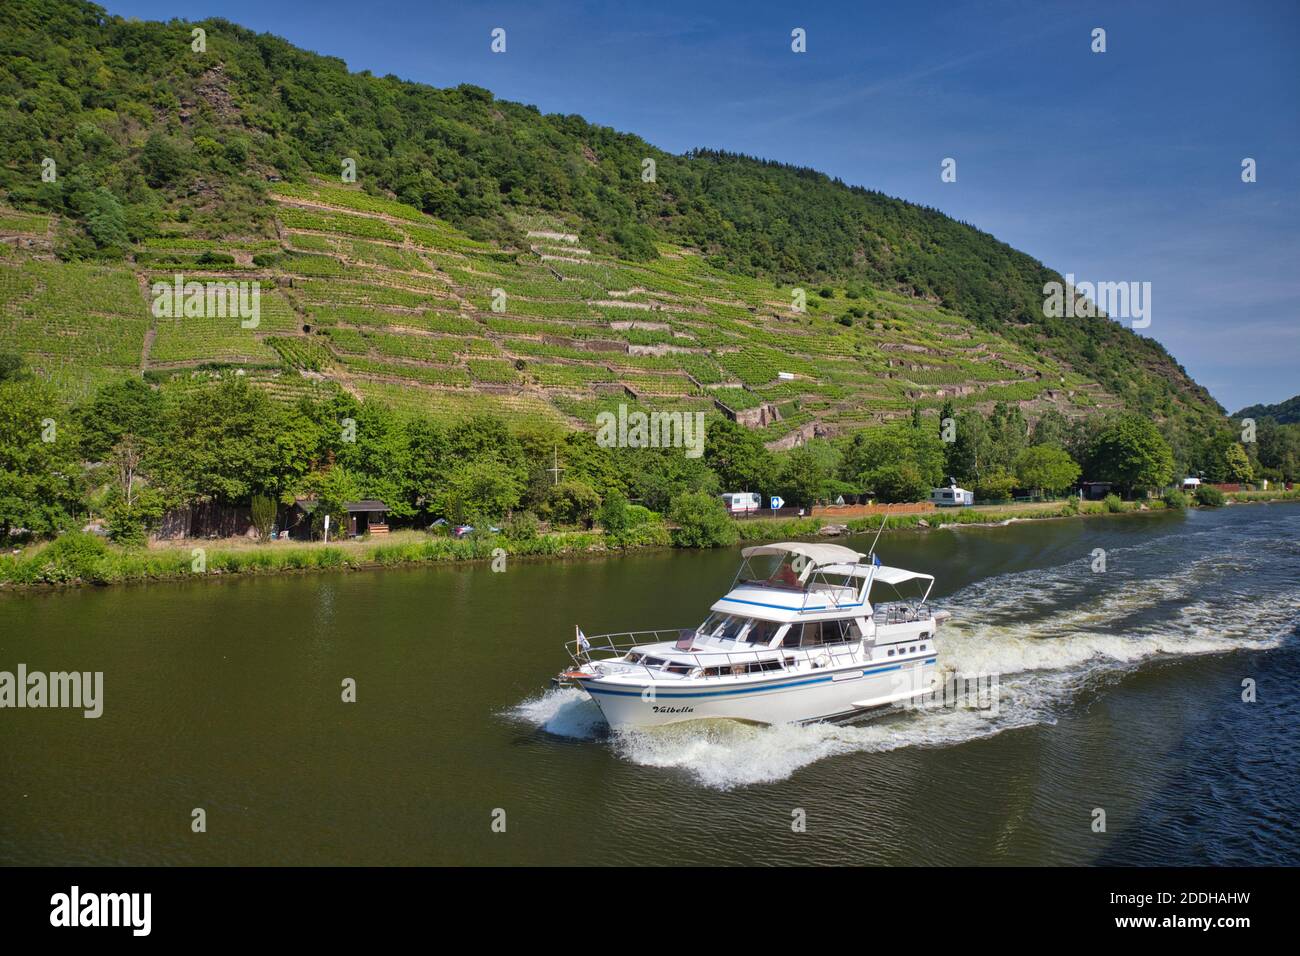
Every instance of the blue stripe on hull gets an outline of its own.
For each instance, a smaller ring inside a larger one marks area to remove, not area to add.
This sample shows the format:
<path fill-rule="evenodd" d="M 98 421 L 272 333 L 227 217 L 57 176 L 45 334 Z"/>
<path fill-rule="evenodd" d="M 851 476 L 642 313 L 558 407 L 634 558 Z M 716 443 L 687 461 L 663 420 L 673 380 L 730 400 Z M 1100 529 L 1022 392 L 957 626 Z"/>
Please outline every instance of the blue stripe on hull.
<path fill-rule="evenodd" d="M 781 683 L 712 691 L 686 692 L 671 692 L 655 690 L 654 695 L 655 700 L 727 696 L 739 694 L 755 694 L 769 691 L 829 682 L 833 680 L 832 673 L 825 676 Z M 644 691 L 631 690 L 625 691 L 596 687 L 580 681 L 583 687 L 588 693 L 615 696 L 641 697 Z M 894 664 L 862 671 L 864 676 L 902 669 L 903 664 Z M 937 657 L 921 661 L 923 665 L 936 663 Z"/>

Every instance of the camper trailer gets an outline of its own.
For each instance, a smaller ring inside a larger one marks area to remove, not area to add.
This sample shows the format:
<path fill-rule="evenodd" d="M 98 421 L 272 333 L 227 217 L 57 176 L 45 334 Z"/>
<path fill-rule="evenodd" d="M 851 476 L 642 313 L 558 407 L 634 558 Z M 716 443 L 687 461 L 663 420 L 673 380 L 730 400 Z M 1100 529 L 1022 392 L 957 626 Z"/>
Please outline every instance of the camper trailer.
<path fill-rule="evenodd" d="M 745 514 L 758 512 L 762 506 L 762 499 L 759 493 L 739 492 L 737 493 L 726 493 L 719 495 L 731 514 Z"/>
<path fill-rule="evenodd" d="M 946 487 L 932 489 L 930 501 L 938 507 L 958 507 L 974 505 L 974 496 L 972 491 L 959 488 L 954 480 L 950 480 L 950 484 Z"/>

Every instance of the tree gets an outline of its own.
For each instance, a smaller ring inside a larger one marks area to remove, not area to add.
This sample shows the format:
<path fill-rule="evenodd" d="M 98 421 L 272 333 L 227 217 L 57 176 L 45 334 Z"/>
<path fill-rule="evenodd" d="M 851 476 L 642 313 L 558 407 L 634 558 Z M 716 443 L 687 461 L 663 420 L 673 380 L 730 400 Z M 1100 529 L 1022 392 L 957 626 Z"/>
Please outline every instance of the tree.
<path fill-rule="evenodd" d="M 690 492 L 680 496 L 673 502 L 668 517 L 677 527 L 672 531 L 672 542 L 679 547 L 708 548 L 734 544 L 739 539 L 739 531 L 719 498 L 699 492 Z"/>
<path fill-rule="evenodd" d="M 1072 486 L 1079 478 L 1081 471 L 1078 465 L 1062 448 L 1052 445 L 1036 445 L 1022 451 L 1015 460 L 1015 472 L 1019 487 L 1042 493 L 1060 494 Z"/>
<path fill-rule="evenodd" d="M 1022 412 L 1018 405 L 1010 405 L 1004 402 L 997 402 L 989 418 L 990 454 L 989 463 L 1010 471 L 1017 456 L 1026 445 L 1028 428 Z"/>
<path fill-rule="evenodd" d="M 282 443 L 285 435 L 279 410 L 262 390 L 251 387 L 243 378 L 236 377 L 222 381 L 217 387 L 184 394 L 168 413 L 165 440 L 159 444 L 160 474 L 177 495 L 189 500 L 208 498 L 218 503 L 230 505 L 246 503 L 254 493 L 277 493 L 285 481 L 285 470 L 289 458 Z"/>
<path fill-rule="evenodd" d="M 813 505 L 817 500 L 828 496 L 835 479 L 842 456 L 833 446 L 826 442 L 815 440 L 804 445 L 793 448 L 786 454 L 782 463 L 778 485 L 788 505 L 803 507 Z"/>
<path fill-rule="evenodd" d="M 265 540 L 270 537 L 274 527 L 277 514 L 277 501 L 268 495 L 259 494 L 252 497 L 250 504 L 250 512 L 252 521 L 261 539 Z"/>
<path fill-rule="evenodd" d="M 518 505 L 523 486 L 511 469 L 494 457 L 484 457 L 454 465 L 444 478 L 444 486 L 439 496 L 439 509 L 452 521 L 458 523 L 497 519 Z"/>
<path fill-rule="evenodd" d="M 940 435 L 941 439 L 944 433 L 944 425 L 945 421 L 951 420 L 955 426 L 956 420 L 955 406 L 951 398 L 946 398 L 940 411 L 936 429 Z"/>
<path fill-rule="evenodd" d="M 1225 448 L 1225 469 L 1226 482 L 1245 483 L 1253 480 L 1253 473 L 1250 462 L 1243 447 L 1240 443 L 1234 443 Z"/>
<path fill-rule="evenodd" d="M 625 449 L 619 459 L 626 459 L 628 470 L 628 486 L 639 490 L 643 503 L 654 511 L 665 512 L 678 497 L 693 492 L 714 496 L 722 490 L 718 476 L 706 463 L 705 458 L 687 458 L 674 449 Z"/>
<path fill-rule="evenodd" d="M 1054 408 L 1050 408 L 1039 418 L 1032 429 L 1030 441 L 1032 445 L 1054 445 L 1061 448 L 1065 448 L 1070 439 L 1073 428 L 1070 421 L 1061 412 Z"/>
<path fill-rule="evenodd" d="M 703 460 L 717 475 L 724 490 L 768 492 L 775 483 L 777 472 L 775 459 L 758 434 L 728 419 L 724 419 L 710 424 Z"/>
<path fill-rule="evenodd" d="M 26 373 L 22 356 L 16 353 L 0 352 L 0 383 L 25 377 Z"/>
<path fill-rule="evenodd" d="M 40 380 L 27 381 L 11 380 L 0 383 L 0 540 L 6 539 L 18 528 L 37 535 L 48 535 L 68 526 L 80 507 L 82 472 L 78 450 L 78 436 L 74 420 L 48 383 Z"/>
<path fill-rule="evenodd" d="M 546 512 L 555 520 L 564 524 L 584 524 L 589 527 L 601 502 L 600 496 L 591 486 L 581 480 L 569 479 L 553 486 L 548 492 L 545 504 Z"/>
<path fill-rule="evenodd" d="M 160 132 L 155 131 L 149 136 L 141 153 L 140 161 L 149 185 L 155 187 L 166 186 L 178 179 L 184 171 L 185 161 L 181 152 L 172 141 Z"/>
<path fill-rule="evenodd" d="M 982 473 L 976 483 L 974 490 L 977 496 L 983 500 L 998 501 L 1009 499 L 1012 495 L 1017 480 L 1015 475 L 1000 466 L 995 466 Z"/>
<path fill-rule="evenodd" d="M 90 403 L 80 411 L 82 430 L 82 452 L 90 461 L 100 460 L 123 437 L 129 435 L 142 444 L 152 442 L 160 436 L 164 415 L 164 402 L 160 392 L 139 378 L 129 378 L 101 385 Z"/>
<path fill-rule="evenodd" d="M 629 524 L 628 507 L 628 500 L 622 492 L 615 489 L 608 492 L 605 497 L 596 516 L 597 520 L 608 536 L 617 540 L 626 530 Z"/>
<path fill-rule="evenodd" d="M 954 441 L 945 445 L 945 463 L 946 473 L 966 485 L 973 485 L 983 469 L 991 467 L 992 445 L 986 420 L 976 411 L 968 409 L 956 417 Z"/>
<path fill-rule="evenodd" d="M 841 469 L 845 479 L 890 501 L 913 501 L 927 497 L 930 489 L 940 483 L 944 477 L 945 449 L 940 437 L 931 430 L 907 425 L 894 424 L 857 432 L 845 449 Z"/>
<path fill-rule="evenodd" d="M 934 483 L 927 481 L 914 464 L 907 462 L 899 464 L 884 465 L 862 473 L 863 484 L 884 502 L 912 502 L 926 500 Z"/>
<path fill-rule="evenodd" d="M 130 243 L 124 209 L 116 196 L 106 188 L 101 187 L 89 192 L 74 194 L 74 204 L 86 222 L 87 231 L 98 247 L 107 250 L 124 250 Z"/>
<path fill-rule="evenodd" d="M 381 499 L 388 506 L 390 517 L 397 519 L 409 519 L 416 513 L 418 496 L 411 478 L 411 448 L 405 424 L 388 409 L 378 404 L 368 403 L 358 408 L 351 416 L 355 422 L 353 441 L 338 441 L 336 456 L 339 463 L 345 465 L 360 482 L 362 497 Z"/>
<path fill-rule="evenodd" d="M 1169 483 L 1173 476 L 1173 461 L 1171 449 L 1149 418 L 1125 413 L 1106 422 L 1094 439 L 1092 457 L 1096 471 L 1095 478 L 1113 482 L 1129 496 L 1135 490 L 1161 487 Z"/>

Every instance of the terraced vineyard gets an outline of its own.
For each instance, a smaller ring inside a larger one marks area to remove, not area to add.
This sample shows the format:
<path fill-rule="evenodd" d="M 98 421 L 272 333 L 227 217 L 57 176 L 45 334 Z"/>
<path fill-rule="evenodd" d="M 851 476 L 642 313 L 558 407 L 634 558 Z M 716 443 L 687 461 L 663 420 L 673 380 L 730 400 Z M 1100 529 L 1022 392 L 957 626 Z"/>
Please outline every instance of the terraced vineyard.
<path fill-rule="evenodd" d="M 805 310 L 794 310 L 795 290 L 719 271 L 692 250 L 662 244 L 660 260 L 629 263 L 593 253 L 572 226 L 532 212 L 516 218 L 531 247 L 521 251 L 497 248 L 399 203 L 348 187 L 318 183 L 273 185 L 276 237 L 189 237 L 181 223 L 135 249 L 132 261 L 121 265 L 64 264 L 19 240 L 49 231 L 47 218 L 0 209 L 0 350 L 20 351 L 38 369 L 79 397 L 107 378 L 141 373 L 174 389 L 200 387 L 215 376 L 238 373 L 288 400 L 307 390 L 336 387 L 401 410 L 451 418 L 491 411 L 518 419 L 546 419 L 591 429 L 597 413 L 623 402 L 655 409 L 704 409 L 735 416 L 775 444 L 876 423 L 952 401 L 957 408 L 1019 401 L 1031 418 L 1050 406 L 1071 414 L 1115 402 L 1095 385 L 1042 355 L 1031 353 L 932 303 L 886 292 L 807 288 Z M 238 318 L 153 317 L 148 287 L 180 274 L 188 281 L 259 281 L 261 315 L 255 328 L 243 328 Z"/>

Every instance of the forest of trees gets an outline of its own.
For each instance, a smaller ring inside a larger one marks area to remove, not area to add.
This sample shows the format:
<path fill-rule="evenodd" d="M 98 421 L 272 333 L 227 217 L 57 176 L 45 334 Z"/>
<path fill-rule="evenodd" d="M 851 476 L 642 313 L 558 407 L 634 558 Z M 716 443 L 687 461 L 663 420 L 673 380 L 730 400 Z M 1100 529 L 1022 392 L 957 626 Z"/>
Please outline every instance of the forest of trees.
<path fill-rule="evenodd" d="M 18 206 L 54 211 L 66 217 L 57 252 L 67 258 L 123 256 L 165 218 L 189 221 L 198 235 L 250 234 L 271 229 L 264 193 L 269 177 L 298 178 L 310 172 L 338 176 L 342 158 L 355 159 L 359 184 L 461 225 L 478 237 L 522 244 L 505 213 L 518 208 L 541 208 L 571 223 L 586 240 L 632 259 L 655 257 L 657 237 L 697 246 L 720 268 L 804 284 L 830 278 L 849 285 L 872 285 L 938 301 L 1030 349 L 1047 351 L 1122 399 L 1129 411 L 1168 422 L 1174 444 L 1193 444 L 1219 424 L 1223 411 L 1157 343 L 1105 318 L 1054 319 L 1043 315 L 1043 285 L 1061 276 L 985 233 L 928 209 L 802 169 L 711 149 L 671 155 L 630 134 L 499 99 L 472 85 L 445 89 L 349 71 L 341 60 L 303 51 L 278 38 L 217 19 L 203 21 L 205 50 L 193 50 L 192 24 L 121 19 L 80 0 L 17 0 L 6 7 L 6 29 L 0 33 L 0 186 Z M 39 175 L 45 158 L 55 159 L 59 173 L 52 183 Z M 642 181 L 642 160 L 656 161 L 655 182 Z"/>
<path fill-rule="evenodd" d="M 140 544 L 169 510 L 199 504 L 272 509 L 309 496 L 341 520 L 343 502 L 365 498 L 382 499 L 397 525 L 426 527 L 439 517 L 455 523 L 506 522 L 509 533 L 533 533 L 543 520 L 557 527 L 602 527 L 633 540 L 650 517 L 707 524 L 721 516 L 720 491 L 752 490 L 802 508 L 843 495 L 865 494 L 884 501 L 921 501 L 949 475 L 972 486 L 981 498 L 1000 501 L 1014 494 L 1061 495 L 1081 477 L 1112 481 L 1127 495 L 1160 488 L 1180 477 L 1170 446 L 1148 420 L 1130 413 L 1073 422 L 1050 412 L 1029 429 L 1017 406 L 998 405 L 987 417 L 970 410 L 955 416 L 955 441 L 945 441 L 939 424 L 918 414 L 907 420 L 777 452 L 767 450 L 758 434 L 720 417 L 710 420 L 702 458 L 687 457 L 681 449 L 603 448 L 592 434 L 549 424 L 509 424 L 487 416 L 452 424 L 402 415 L 338 392 L 328 399 L 280 404 L 236 374 L 211 388 L 165 391 L 138 378 L 111 382 L 80 406 L 65 406 L 53 388 L 8 356 L 0 356 L 0 539 L 49 537 L 97 518 L 119 543 Z M 1197 454 L 1210 481 L 1249 481 L 1257 477 L 1295 478 L 1300 454 L 1300 427 L 1268 424 L 1246 449 L 1229 431 L 1216 432 Z"/>

